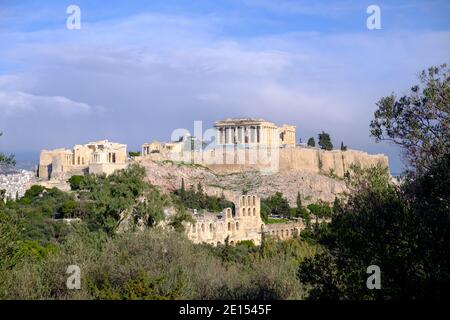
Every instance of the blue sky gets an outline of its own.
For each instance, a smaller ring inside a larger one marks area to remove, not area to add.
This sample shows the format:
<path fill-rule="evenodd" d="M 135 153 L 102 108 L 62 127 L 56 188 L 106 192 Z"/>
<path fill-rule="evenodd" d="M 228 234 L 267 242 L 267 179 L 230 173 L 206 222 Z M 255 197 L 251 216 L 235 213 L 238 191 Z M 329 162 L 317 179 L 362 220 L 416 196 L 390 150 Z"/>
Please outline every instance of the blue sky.
<path fill-rule="evenodd" d="M 0 140 L 0 150 L 10 152 L 32 152 L 106 138 L 129 144 L 130 149 L 138 149 L 141 143 L 153 140 L 168 140 L 175 128 L 193 129 L 193 120 L 203 120 L 205 128 L 220 118 L 246 116 L 261 117 L 279 124 L 290 123 L 297 126 L 297 136 L 305 141 L 323 130 L 330 132 L 336 147 L 343 141 L 351 148 L 388 154 L 393 173 L 402 170 L 398 150 L 386 143 L 376 144 L 369 135 L 368 126 L 379 98 L 392 92 L 402 95 L 417 81 L 417 74 L 424 68 L 450 61 L 450 1 L 319 1 L 281 0 L 99 1 L 0 1 L 0 128 L 5 134 Z M 366 7 L 376 3 L 381 9 L 382 30 L 367 30 L 366 25 Z M 76 3 L 81 9 L 81 30 L 66 30 L 66 7 Z"/>

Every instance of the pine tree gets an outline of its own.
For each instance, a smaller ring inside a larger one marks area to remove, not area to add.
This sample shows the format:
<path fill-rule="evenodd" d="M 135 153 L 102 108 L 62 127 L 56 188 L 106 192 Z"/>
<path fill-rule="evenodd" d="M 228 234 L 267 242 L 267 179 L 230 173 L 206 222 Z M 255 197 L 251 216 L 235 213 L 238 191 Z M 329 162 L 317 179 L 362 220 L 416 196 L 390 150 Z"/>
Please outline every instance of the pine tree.
<path fill-rule="evenodd" d="M 183 177 L 182 179 L 180 193 L 180 197 L 182 201 L 185 201 L 186 199 L 186 197 L 185 182 Z"/>
<path fill-rule="evenodd" d="M 301 215 L 302 203 L 300 192 L 297 193 L 296 204 L 297 208 L 296 209 L 296 216 L 299 217 Z"/>
<path fill-rule="evenodd" d="M 328 151 L 333 149 L 333 145 L 329 134 L 323 131 L 318 135 L 319 141 L 318 143 L 321 148 Z"/>
<path fill-rule="evenodd" d="M 347 146 L 344 145 L 342 140 L 341 145 L 341 151 L 347 151 Z"/>
<path fill-rule="evenodd" d="M 341 203 L 338 197 L 335 197 L 333 205 L 333 214 L 338 214 L 336 213 L 340 212 L 341 208 Z"/>
<path fill-rule="evenodd" d="M 315 139 L 312 137 L 310 137 L 307 142 L 307 145 L 313 147 L 315 147 Z"/>

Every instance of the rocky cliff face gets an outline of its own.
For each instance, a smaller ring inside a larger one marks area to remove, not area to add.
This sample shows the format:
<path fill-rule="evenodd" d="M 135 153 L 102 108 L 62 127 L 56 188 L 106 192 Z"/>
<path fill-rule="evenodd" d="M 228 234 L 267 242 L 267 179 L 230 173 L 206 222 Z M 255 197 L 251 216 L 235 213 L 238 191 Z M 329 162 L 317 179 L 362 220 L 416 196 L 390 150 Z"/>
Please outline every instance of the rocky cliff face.
<path fill-rule="evenodd" d="M 226 197 L 231 199 L 245 192 L 251 194 L 255 194 L 263 198 L 273 195 L 277 191 L 282 192 L 292 206 L 295 206 L 296 197 L 298 191 L 302 195 L 304 204 L 306 205 L 319 199 L 329 202 L 332 202 L 336 196 L 348 191 L 343 181 L 339 179 L 335 179 L 311 171 L 301 170 L 289 170 L 274 174 L 268 175 L 262 174 L 257 171 L 249 171 L 240 173 L 222 174 L 217 174 L 205 167 L 168 161 L 156 162 L 149 160 L 142 160 L 138 162 L 146 168 L 148 181 L 155 185 L 159 186 L 163 191 L 168 192 L 180 188 L 182 179 L 184 179 L 186 187 L 195 186 L 200 182 L 208 194 L 213 195 L 219 195 L 224 194 Z"/>

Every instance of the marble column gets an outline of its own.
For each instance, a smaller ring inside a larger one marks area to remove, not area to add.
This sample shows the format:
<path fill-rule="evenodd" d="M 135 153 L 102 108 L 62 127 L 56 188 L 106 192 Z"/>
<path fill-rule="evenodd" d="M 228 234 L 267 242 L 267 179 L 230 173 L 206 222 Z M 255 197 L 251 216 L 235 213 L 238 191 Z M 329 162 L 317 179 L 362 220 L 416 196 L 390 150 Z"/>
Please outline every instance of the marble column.
<path fill-rule="evenodd" d="M 258 141 L 255 141 L 259 144 L 261 141 L 261 126 L 257 126 L 256 131 L 256 135 L 257 139 L 256 140 Z"/>

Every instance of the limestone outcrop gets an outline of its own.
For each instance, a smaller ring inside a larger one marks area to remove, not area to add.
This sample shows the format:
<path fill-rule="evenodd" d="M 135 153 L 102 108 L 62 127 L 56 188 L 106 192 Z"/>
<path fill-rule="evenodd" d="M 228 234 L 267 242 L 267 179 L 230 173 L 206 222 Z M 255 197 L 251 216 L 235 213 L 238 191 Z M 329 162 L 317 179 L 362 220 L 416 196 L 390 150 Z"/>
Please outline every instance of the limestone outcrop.
<path fill-rule="evenodd" d="M 270 196 L 279 191 L 288 199 L 290 205 L 295 206 L 296 197 L 298 191 L 302 195 L 304 204 L 308 204 L 319 199 L 329 202 L 333 201 L 335 197 L 348 191 L 343 179 L 333 178 L 308 170 L 289 170 L 269 175 L 256 171 L 239 172 L 227 174 L 219 174 L 205 167 L 199 165 L 171 162 L 173 161 L 155 161 L 140 159 L 138 163 L 146 168 L 148 181 L 155 185 L 159 186 L 165 193 L 180 188 L 182 179 L 184 179 L 187 189 L 191 186 L 195 187 L 200 182 L 208 195 L 223 195 L 229 199 L 235 198 L 243 193 L 253 194 L 263 198 Z"/>

